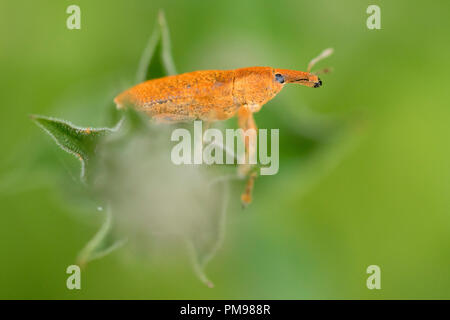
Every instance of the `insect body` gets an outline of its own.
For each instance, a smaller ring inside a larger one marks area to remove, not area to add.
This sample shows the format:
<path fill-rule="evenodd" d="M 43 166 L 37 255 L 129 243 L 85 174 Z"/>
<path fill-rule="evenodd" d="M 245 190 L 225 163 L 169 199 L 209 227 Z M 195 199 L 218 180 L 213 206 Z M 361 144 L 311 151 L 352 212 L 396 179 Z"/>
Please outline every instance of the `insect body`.
<path fill-rule="evenodd" d="M 207 121 L 225 120 L 237 114 L 242 107 L 251 113 L 256 112 L 266 103 L 278 94 L 286 83 L 296 83 L 310 87 L 320 87 L 322 83 L 316 75 L 306 72 L 283 69 L 276 69 L 268 67 L 251 67 L 227 71 L 215 70 L 198 71 L 146 81 L 124 92 L 115 98 L 115 102 L 119 108 L 130 105 L 146 113 L 156 120 L 171 122 L 185 121 L 198 119 Z"/>
<path fill-rule="evenodd" d="M 263 105 L 276 96 L 286 84 L 294 83 L 309 87 L 316 88 L 321 86 L 322 82 L 315 73 L 310 73 L 310 70 L 315 63 L 331 54 L 333 50 L 327 49 L 316 58 L 311 61 L 306 72 L 286 69 L 277 69 L 269 67 L 253 67 L 230 70 L 213 70 L 197 71 L 146 81 L 131 88 L 118 95 L 114 100 L 118 108 L 123 108 L 130 106 L 145 113 L 159 122 L 179 122 L 199 119 L 208 122 L 228 119 L 237 115 L 239 125 L 244 131 L 257 128 L 253 118 L 253 113 L 259 111 Z M 246 189 L 248 191 L 241 197 L 244 203 L 250 202 L 254 176 L 252 174 Z M 255 152 L 255 147 L 249 143 L 250 139 L 246 139 L 245 143 L 247 156 Z M 250 166 L 246 166 L 242 171 L 246 174 Z"/>

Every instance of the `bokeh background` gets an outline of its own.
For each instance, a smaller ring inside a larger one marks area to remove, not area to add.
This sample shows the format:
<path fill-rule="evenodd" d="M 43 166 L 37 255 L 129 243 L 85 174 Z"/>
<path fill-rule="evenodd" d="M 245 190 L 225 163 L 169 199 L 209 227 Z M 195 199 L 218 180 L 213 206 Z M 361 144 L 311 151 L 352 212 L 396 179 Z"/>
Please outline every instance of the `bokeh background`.
<path fill-rule="evenodd" d="M 445 1 L 292 1 L 94 1 L 82 0 L 48 1 L 2 1 L 0 5 L 0 93 L 1 97 L 0 138 L 0 299 L 43 299 L 372 299 L 450 298 L 450 239 L 449 90 L 450 4 Z M 196 278 L 186 257 L 145 259 L 129 254 L 121 258 L 127 247 L 91 264 L 82 274 L 82 289 L 70 291 L 66 288 L 66 268 L 99 227 L 99 219 L 88 220 L 96 212 L 70 199 L 63 187 L 72 177 L 64 173 L 64 162 L 78 163 L 56 148 L 52 140 L 31 122 L 28 115 L 34 113 L 61 117 L 82 125 L 106 125 L 105 109 L 115 95 L 132 83 L 141 54 L 152 31 L 159 8 L 164 9 L 171 34 L 174 60 L 180 72 L 204 69 L 229 69 L 257 65 L 304 70 L 309 60 L 327 47 L 335 47 L 335 54 L 315 68 L 333 66 L 334 72 L 322 77 L 325 86 L 318 90 L 289 86 L 255 116 L 260 128 L 280 128 L 280 172 L 274 176 L 263 176 L 257 180 L 253 204 L 243 211 L 232 203 L 228 213 L 225 243 L 207 267 L 207 273 L 216 285 L 210 290 Z M 370 265 L 381 266 L 381 290 L 367 290 L 365 269 Z M 371 3 L 381 6 L 381 30 L 368 30 L 366 9 Z M 81 30 L 68 30 L 66 9 L 72 3 L 81 7 Z"/>

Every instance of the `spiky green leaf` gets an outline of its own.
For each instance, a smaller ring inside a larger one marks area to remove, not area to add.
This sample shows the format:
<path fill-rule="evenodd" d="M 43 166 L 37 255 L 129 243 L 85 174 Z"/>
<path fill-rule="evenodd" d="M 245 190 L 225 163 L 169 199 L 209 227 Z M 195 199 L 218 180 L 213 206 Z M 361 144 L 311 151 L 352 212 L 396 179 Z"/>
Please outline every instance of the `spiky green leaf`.
<path fill-rule="evenodd" d="M 161 9 L 159 13 L 157 22 L 155 28 L 141 57 L 136 78 L 137 84 L 146 80 L 177 74 L 171 51 L 171 46 L 169 32 L 164 13 Z"/>
<path fill-rule="evenodd" d="M 81 161 L 81 179 L 85 181 L 86 173 L 86 167 L 93 157 L 98 146 L 100 139 L 110 133 L 117 131 L 120 125 L 120 121 L 115 128 L 102 128 L 80 127 L 73 124 L 65 120 L 58 119 L 39 115 L 32 115 L 31 117 L 34 122 L 48 134 L 52 137 L 58 146 L 65 151 L 73 155 Z"/>

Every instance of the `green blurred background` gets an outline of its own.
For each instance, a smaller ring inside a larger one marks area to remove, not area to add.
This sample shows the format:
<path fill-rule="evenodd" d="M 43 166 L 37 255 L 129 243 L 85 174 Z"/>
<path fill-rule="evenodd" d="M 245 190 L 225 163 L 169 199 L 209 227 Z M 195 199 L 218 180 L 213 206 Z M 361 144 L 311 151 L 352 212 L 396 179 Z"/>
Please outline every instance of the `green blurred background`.
<path fill-rule="evenodd" d="M 270 299 L 371 299 L 450 298 L 450 240 L 449 89 L 450 3 L 446 1 L 305 1 L 121 1 L 9 1 L 1 0 L 0 5 L 1 170 L 0 175 L 0 298 L 43 299 Z M 62 165 L 58 158 L 66 156 L 27 117 L 33 113 L 62 117 L 81 125 L 105 125 L 105 108 L 116 94 L 132 83 L 141 53 L 154 27 L 159 7 L 164 9 L 170 30 L 174 59 L 179 72 L 207 69 L 229 69 L 257 65 L 304 70 L 309 60 L 327 47 L 335 47 L 335 54 L 315 68 L 331 65 L 335 72 L 322 77 L 325 86 L 319 90 L 290 86 L 255 116 L 260 128 L 280 128 L 280 170 L 277 175 L 258 178 L 253 204 L 245 210 L 229 213 L 225 243 L 206 269 L 216 288 L 208 289 L 194 275 L 187 259 L 168 261 L 135 258 L 121 259 L 119 251 L 93 263 L 82 273 L 82 290 L 66 290 L 66 267 L 73 263 L 77 253 L 98 229 L 98 223 L 87 223 L 90 212 L 69 201 L 61 190 L 62 180 L 69 177 L 56 174 Z M 333 130 L 322 129 L 329 116 L 353 124 L 353 131 L 334 140 Z M 381 290 L 367 290 L 365 269 L 370 265 L 381 266 Z M 371 3 L 381 6 L 381 30 L 368 30 L 366 9 Z M 81 7 L 81 30 L 68 30 L 66 9 L 72 3 Z"/>

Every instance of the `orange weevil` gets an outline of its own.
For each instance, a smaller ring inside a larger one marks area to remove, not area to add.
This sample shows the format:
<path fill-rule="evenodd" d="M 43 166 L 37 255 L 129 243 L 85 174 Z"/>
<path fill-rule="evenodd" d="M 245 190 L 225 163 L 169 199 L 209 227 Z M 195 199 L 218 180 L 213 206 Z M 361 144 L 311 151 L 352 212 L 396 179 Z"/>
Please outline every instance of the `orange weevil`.
<path fill-rule="evenodd" d="M 319 61 L 327 57 L 332 53 L 333 49 L 326 49 L 317 57 L 310 61 L 306 72 L 286 69 L 277 69 L 269 67 L 251 67 L 232 70 L 211 70 L 197 71 L 145 81 L 119 94 L 114 100 L 118 108 L 123 108 L 129 105 L 136 109 L 145 113 L 157 121 L 170 123 L 194 120 L 202 120 L 208 122 L 228 119 L 237 114 L 239 126 L 245 131 L 251 129 L 258 130 L 253 117 L 253 112 L 258 112 L 261 107 L 277 95 L 286 84 L 294 83 L 313 88 L 321 87 L 322 83 L 316 73 L 311 73 L 311 68 Z M 245 191 L 241 198 L 244 205 L 251 202 L 251 193 L 255 176 L 254 172 L 249 177 Z M 246 139 L 245 143 L 247 157 L 255 151 Z M 245 176 L 249 172 L 248 168 L 244 172 Z"/>

